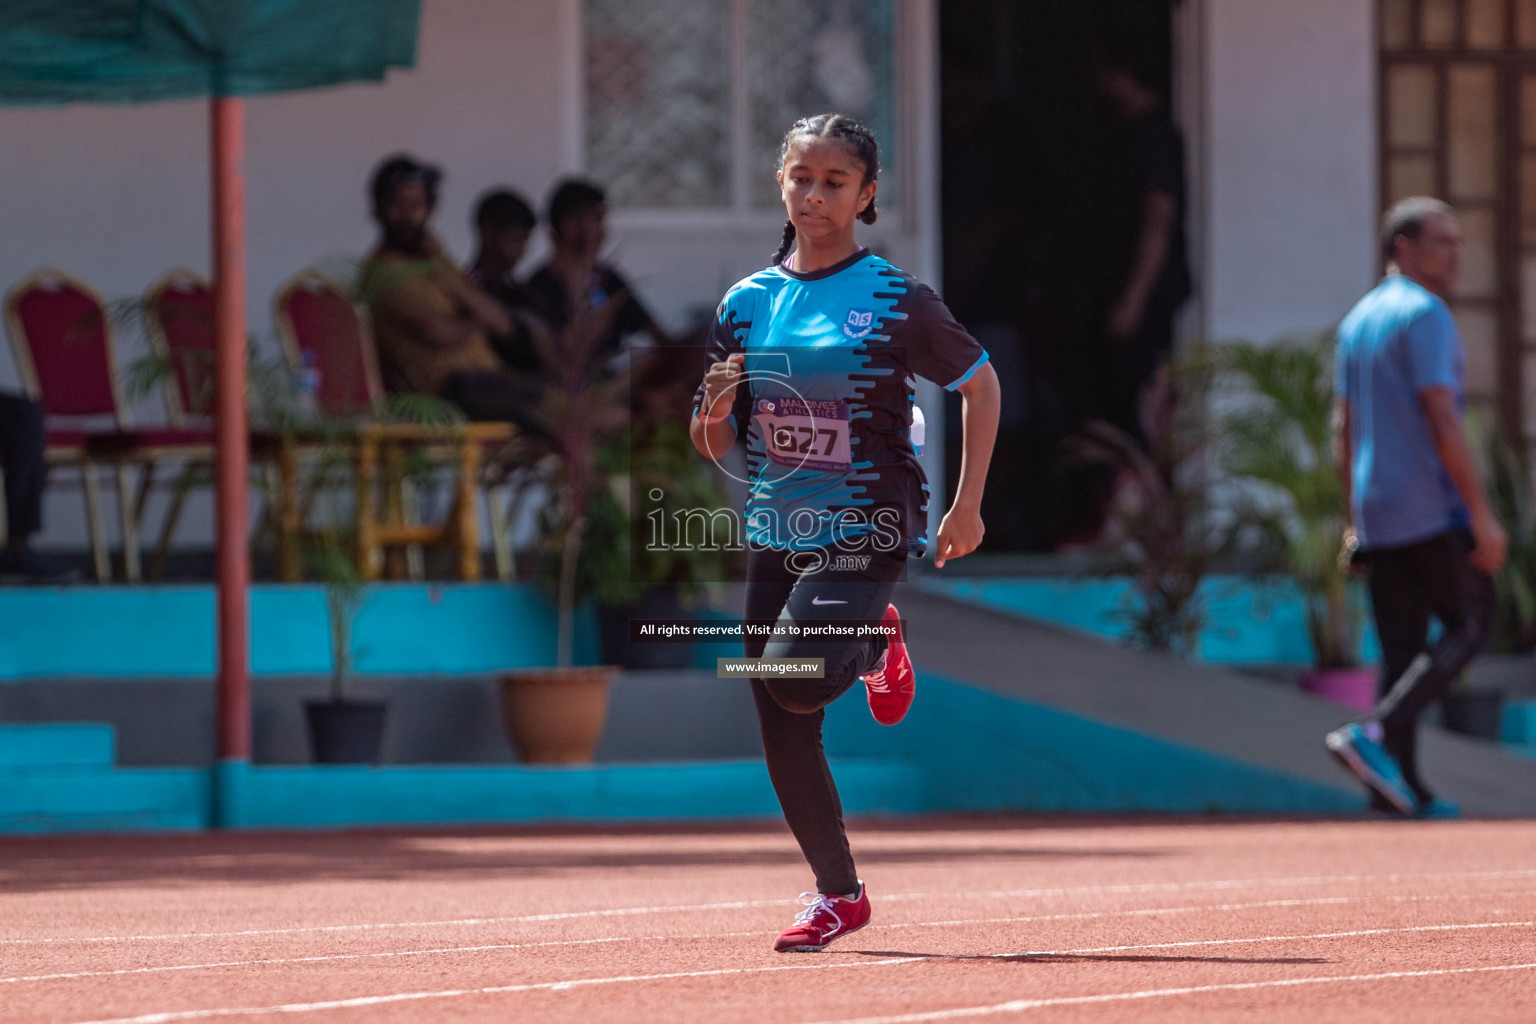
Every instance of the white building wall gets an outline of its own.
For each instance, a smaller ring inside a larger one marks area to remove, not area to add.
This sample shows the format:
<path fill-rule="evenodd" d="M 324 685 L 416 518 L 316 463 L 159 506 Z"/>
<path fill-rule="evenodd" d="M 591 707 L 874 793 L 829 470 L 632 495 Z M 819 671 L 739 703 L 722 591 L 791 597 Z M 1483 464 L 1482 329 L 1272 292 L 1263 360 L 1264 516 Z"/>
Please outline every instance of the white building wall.
<path fill-rule="evenodd" d="M 1374 0 L 1195 0 L 1205 9 L 1193 28 L 1199 39 L 1204 96 L 1197 108 L 1204 121 L 1193 134 L 1192 161 L 1200 177 L 1198 214 L 1202 292 L 1200 334 L 1265 340 L 1284 332 L 1331 327 L 1373 283 L 1377 270 L 1375 235 L 1377 189 Z M 1191 42 L 1187 21 L 1182 43 Z"/>
<path fill-rule="evenodd" d="M 375 239 L 365 192 L 368 174 L 381 157 L 404 149 L 446 170 L 436 227 L 451 253 L 470 257 L 472 202 L 486 187 L 511 184 L 540 206 L 553 180 L 578 168 L 580 149 L 580 0 L 424 0 L 417 67 L 391 73 L 387 81 L 247 100 L 247 160 L 250 325 L 258 343 L 272 349 L 270 298 L 280 282 L 309 265 L 333 266 L 362 256 Z M 50 108 L 0 108 L 0 290 L 41 265 L 54 265 L 85 279 L 110 300 L 135 296 L 173 266 L 209 271 L 208 107 L 204 100 L 135 106 L 76 105 Z M 673 328 L 685 327 L 690 310 L 712 309 L 727 285 L 765 264 L 783 225 L 779 218 L 671 217 L 617 211 L 611 220 L 613 253 L 659 318 Z M 921 221 L 891 212 L 867 241 L 920 273 L 934 272 L 937 237 L 921 243 L 902 226 Z M 86 534 L 79 491 L 55 487 L 47 497 L 41 546 L 83 546 Z M 177 536 L 182 544 L 205 545 L 211 540 L 211 497 L 203 491 L 190 499 Z M 925 49 L 905 77 L 924 109 L 932 111 L 932 66 Z M 18 387 L 13 362 L 0 356 L 0 390 Z M 139 403 L 138 422 L 162 421 L 159 399 Z M 136 338 L 120 338 L 120 364 L 143 351 Z M 163 502 L 155 501 L 146 516 L 146 537 L 158 529 Z M 925 19 L 932 0 L 910 0 Z M 920 133 L 931 144 L 935 125 Z M 536 244 L 529 266 L 543 253 Z"/>

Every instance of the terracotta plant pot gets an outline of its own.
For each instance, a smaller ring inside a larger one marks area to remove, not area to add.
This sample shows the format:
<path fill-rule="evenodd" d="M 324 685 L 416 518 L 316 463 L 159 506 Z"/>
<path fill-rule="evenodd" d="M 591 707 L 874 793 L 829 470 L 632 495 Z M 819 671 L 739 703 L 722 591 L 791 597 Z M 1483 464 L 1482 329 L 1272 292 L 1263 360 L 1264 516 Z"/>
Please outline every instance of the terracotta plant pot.
<path fill-rule="evenodd" d="M 509 739 L 520 760 L 526 763 L 590 763 L 605 723 L 610 678 L 618 670 L 613 666 L 582 666 L 569 668 L 541 668 L 510 673 L 500 678 L 503 717 Z"/>
<path fill-rule="evenodd" d="M 1302 676 L 1301 686 L 1304 691 L 1329 701 L 1359 710 L 1368 710 L 1375 705 L 1378 682 L 1378 672 L 1371 668 L 1352 667 L 1347 668 L 1320 669 L 1307 672 Z"/>

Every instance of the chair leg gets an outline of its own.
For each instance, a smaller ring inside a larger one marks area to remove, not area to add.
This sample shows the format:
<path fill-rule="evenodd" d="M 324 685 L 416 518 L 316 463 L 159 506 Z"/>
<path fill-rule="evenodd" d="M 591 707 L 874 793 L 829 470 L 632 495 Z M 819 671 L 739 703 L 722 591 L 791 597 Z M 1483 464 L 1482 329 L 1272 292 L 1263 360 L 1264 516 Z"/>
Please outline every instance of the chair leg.
<path fill-rule="evenodd" d="M 497 496 L 498 488 L 491 483 L 481 487 L 491 531 L 495 561 L 498 578 L 503 582 L 511 582 L 516 576 L 510 536 L 510 525 L 506 516 L 514 500 L 509 493 L 501 503 L 502 507 L 498 508 Z"/>
<path fill-rule="evenodd" d="M 500 528 L 505 540 L 509 570 L 508 581 L 516 578 L 514 538 L 518 521 L 528 495 L 541 484 L 542 479 L 536 469 L 524 469 L 517 471 L 515 477 L 509 477 L 508 485 L 510 492 L 502 519 Z"/>
<path fill-rule="evenodd" d="M 381 447 L 382 486 L 384 491 L 385 524 L 393 530 L 405 526 L 405 487 L 403 481 L 403 452 L 398 444 L 388 443 Z M 399 546 L 391 545 L 384 552 L 385 578 L 396 580 L 408 578 L 407 553 Z"/>
<path fill-rule="evenodd" d="M 415 485 L 411 480 L 403 478 L 399 481 L 401 505 L 405 524 L 414 525 L 421 523 L 421 508 L 420 495 Z M 413 543 L 405 547 L 406 574 L 408 579 L 414 582 L 419 582 L 425 579 L 424 557 L 422 545 Z"/>
<path fill-rule="evenodd" d="M 459 444 L 459 467 L 455 503 L 457 518 L 456 528 L 461 578 L 466 581 L 479 581 L 481 574 L 477 513 L 474 491 L 479 472 L 481 450 L 478 443 L 466 437 Z"/>
<path fill-rule="evenodd" d="M 88 524 L 91 539 L 95 571 L 98 583 L 104 584 L 111 583 L 110 562 L 104 536 L 98 480 L 94 463 L 87 461 L 81 463 L 82 484 L 87 508 Z"/>
<path fill-rule="evenodd" d="M 170 505 L 167 510 L 157 544 L 156 551 L 149 573 L 149 578 L 156 581 L 163 580 L 168 557 L 169 546 L 187 494 L 189 490 L 188 480 L 195 471 L 195 467 L 189 465 L 183 469 L 176 482 Z"/>
<path fill-rule="evenodd" d="M 133 490 L 130 481 L 130 465 L 120 462 L 115 466 L 121 527 L 124 573 L 127 582 L 136 583 L 141 581 L 141 569 L 139 553 L 138 522 L 134 515 Z"/>
<path fill-rule="evenodd" d="M 252 467 L 253 489 L 261 493 L 261 503 L 249 541 L 252 552 L 263 550 L 270 540 L 274 546 L 277 533 L 275 525 L 276 509 L 276 495 L 275 468 L 269 463 L 264 461 L 258 464 L 253 460 Z"/>
<path fill-rule="evenodd" d="M 276 501 L 277 555 L 278 577 L 282 582 L 298 582 L 302 577 L 302 560 L 300 537 L 307 506 L 301 508 L 296 493 L 298 474 L 298 457 L 293 445 L 284 441 L 279 450 L 277 468 Z"/>
<path fill-rule="evenodd" d="M 333 469 L 339 473 L 341 466 L 333 465 L 331 459 L 323 456 L 314 464 L 307 467 L 308 473 L 299 492 L 296 515 L 300 526 L 309 522 L 315 503 L 323 492 L 331 485 L 331 477 Z M 295 464 L 293 471 L 295 480 L 299 477 L 298 456 L 294 454 Z"/>
<path fill-rule="evenodd" d="M 141 525 L 144 521 L 147 501 L 151 491 L 156 468 L 156 463 L 150 462 L 144 464 L 134 505 L 134 518 Z"/>
<path fill-rule="evenodd" d="M 375 507 L 373 488 L 378 452 L 378 442 L 365 434 L 354 443 L 355 487 L 354 513 L 356 520 L 356 560 L 359 574 L 364 582 L 377 581 L 382 560 L 376 540 Z"/>

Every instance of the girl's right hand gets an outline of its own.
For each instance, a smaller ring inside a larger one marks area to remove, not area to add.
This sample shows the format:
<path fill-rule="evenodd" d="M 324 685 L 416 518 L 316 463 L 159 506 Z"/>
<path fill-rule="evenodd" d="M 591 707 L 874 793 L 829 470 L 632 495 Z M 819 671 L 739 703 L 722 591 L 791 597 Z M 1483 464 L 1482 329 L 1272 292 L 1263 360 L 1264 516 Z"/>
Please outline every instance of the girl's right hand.
<path fill-rule="evenodd" d="M 741 382 L 744 353 L 736 353 L 728 356 L 726 360 L 712 363 L 705 377 L 705 394 L 701 409 L 701 415 L 709 419 L 724 419 L 730 412 L 737 388 Z"/>

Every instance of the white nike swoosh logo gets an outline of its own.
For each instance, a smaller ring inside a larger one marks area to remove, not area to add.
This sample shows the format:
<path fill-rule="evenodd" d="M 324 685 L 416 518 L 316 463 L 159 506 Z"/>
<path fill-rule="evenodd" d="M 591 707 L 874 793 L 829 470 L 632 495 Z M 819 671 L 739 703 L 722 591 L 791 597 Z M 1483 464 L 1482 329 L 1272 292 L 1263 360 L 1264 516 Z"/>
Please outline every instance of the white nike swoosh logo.
<path fill-rule="evenodd" d="M 824 600 L 818 597 L 813 597 L 812 602 L 813 605 L 822 605 L 845 604 L 849 603 L 845 600 Z"/>

